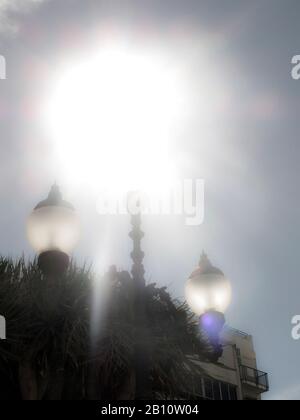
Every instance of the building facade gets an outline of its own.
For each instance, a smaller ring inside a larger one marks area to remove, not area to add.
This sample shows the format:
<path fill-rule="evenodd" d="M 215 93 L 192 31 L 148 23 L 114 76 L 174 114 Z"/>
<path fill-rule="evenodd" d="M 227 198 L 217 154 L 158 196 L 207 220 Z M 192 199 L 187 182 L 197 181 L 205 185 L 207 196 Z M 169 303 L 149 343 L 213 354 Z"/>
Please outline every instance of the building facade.
<path fill-rule="evenodd" d="M 207 400 L 261 400 L 263 394 L 269 390 L 269 385 L 268 374 L 257 369 L 257 363 L 252 336 L 231 328 L 226 328 L 223 334 L 223 339 L 224 353 L 217 363 L 213 363 L 199 362 L 207 374 L 201 378 L 200 389 L 200 398 Z"/>

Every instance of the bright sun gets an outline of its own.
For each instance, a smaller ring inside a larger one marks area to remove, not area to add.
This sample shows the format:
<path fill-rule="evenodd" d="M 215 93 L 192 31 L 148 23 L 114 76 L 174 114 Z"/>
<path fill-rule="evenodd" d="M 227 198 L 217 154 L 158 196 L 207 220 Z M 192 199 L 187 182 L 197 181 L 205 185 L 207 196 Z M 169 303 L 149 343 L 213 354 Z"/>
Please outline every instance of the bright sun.
<path fill-rule="evenodd" d="M 61 167 L 64 173 L 73 183 L 86 184 L 95 188 L 108 188 L 112 190 L 124 192 L 132 189 L 155 190 L 170 182 L 174 175 L 170 157 L 170 142 L 175 125 L 178 121 L 184 106 L 184 91 L 178 67 L 169 59 L 163 55 L 117 46 L 102 47 L 96 52 L 70 63 L 58 72 L 59 76 L 54 81 L 45 109 L 45 117 L 48 131 L 54 140 Z"/>

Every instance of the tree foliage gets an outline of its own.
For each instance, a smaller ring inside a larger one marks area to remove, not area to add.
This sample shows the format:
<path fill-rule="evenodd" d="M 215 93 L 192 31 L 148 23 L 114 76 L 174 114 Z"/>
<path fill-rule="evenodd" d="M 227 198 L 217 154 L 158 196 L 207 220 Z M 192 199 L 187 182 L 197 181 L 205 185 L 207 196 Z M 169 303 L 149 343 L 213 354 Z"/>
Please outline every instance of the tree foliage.
<path fill-rule="evenodd" d="M 100 280 L 87 267 L 79 268 L 73 263 L 62 278 L 44 278 L 35 262 L 27 263 L 22 259 L 16 262 L 6 259 L 0 259 L 0 314 L 5 316 L 7 324 L 7 340 L 0 341 L 0 399 L 23 400 L 106 400 L 135 399 L 137 395 L 137 360 L 142 353 L 147 361 L 147 373 L 149 377 L 149 397 L 154 399 L 197 398 L 198 394 L 199 377 L 202 373 L 201 366 L 192 360 L 191 355 L 204 356 L 207 351 L 205 343 L 199 338 L 197 324 L 185 305 L 172 299 L 165 288 L 160 288 L 153 284 L 147 285 L 143 292 L 143 309 L 145 317 L 141 323 L 137 293 L 138 288 L 128 273 L 113 270 Z"/>

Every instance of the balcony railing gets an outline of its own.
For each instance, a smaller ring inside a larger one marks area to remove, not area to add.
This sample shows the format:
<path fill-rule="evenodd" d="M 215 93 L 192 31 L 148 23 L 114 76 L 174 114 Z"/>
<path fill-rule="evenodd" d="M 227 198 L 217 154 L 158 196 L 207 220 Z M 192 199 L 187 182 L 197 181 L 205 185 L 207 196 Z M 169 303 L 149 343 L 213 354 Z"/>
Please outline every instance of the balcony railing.
<path fill-rule="evenodd" d="M 241 367 L 240 365 L 241 379 L 244 384 L 246 384 L 255 387 L 258 393 L 263 393 L 269 391 L 269 385 L 268 374 L 264 372 L 259 371 L 259 370 L 242 365 Z"/>

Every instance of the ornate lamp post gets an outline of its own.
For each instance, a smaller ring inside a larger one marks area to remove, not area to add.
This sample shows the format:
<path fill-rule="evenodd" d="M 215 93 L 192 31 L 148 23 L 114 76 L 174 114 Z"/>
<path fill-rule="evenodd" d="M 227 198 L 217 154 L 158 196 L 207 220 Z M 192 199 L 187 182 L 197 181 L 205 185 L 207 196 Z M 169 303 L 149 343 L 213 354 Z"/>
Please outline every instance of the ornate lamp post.
<path fill-rule="evenodd" d="M 147 332 L 146 294 L 145 270 L 143 265 L 144 253 L 141 248 L 141 244 L 144 234 L 141 228 L 142 219 L 141 215 L 142 209 L 141 197 L 139 192 L 132 192 L 128 194 L 128 209 L 131 216 L 131 221 L 132 229 L 129 235 L 133 242 L 133 249 L 131 256 L 133 263 L 131 272 L 135 287 L 136 326 L 137 330 L 135 356 L 136 384 L 136 400 L 142 400 L 151 399 L 150 366 L 149 346 Z M 132 207 L 135 210 L 132 212 Z"/>
<path fill-rule="evenodd" d="M 203 253 L 200 260 L 199 265 L 193 272 L 187 282 L 186 287 L 186 299 L 192 311 L 199 316 L 199 325 L 201 330 L 205 332 L 213 348 L 214 352 L 212 357 L 212 361 L 216 361 L 223 355 L 223 349 L 220 340 L 220 334 L 225 324 L 225 318 L 224 313 L 230 304 L 232 292 L 231 285 L 229 281 L 220 270 L 212 265 L 207 256 Z"/>
<path fill-rule="evenodd" d="M 79 222 L 75 211 L 72 205 L 64 200 L 56 183 L 51 189 L 47 199 L 41 202 L 35 207 L 28 220 L 27 227 L 27 235 L 30 243 L 39 256 L 38 259 L 38 264 L 41 270 L 46 276 L 50 277 L 63 274 L 67 270 L 69 263 L 69 256 L 76 244 L 79 238 Z"/>

